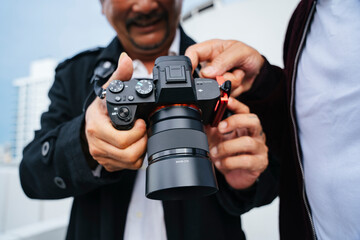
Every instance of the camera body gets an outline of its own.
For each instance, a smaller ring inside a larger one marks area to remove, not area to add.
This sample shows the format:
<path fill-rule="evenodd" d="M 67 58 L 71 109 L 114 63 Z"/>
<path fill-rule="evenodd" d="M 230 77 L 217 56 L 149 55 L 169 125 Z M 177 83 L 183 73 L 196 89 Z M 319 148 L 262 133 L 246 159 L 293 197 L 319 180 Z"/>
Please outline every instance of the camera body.
<path fill-rule="evenodd" d="M 107 89 L 106 97 L 108 113 L 115 128 L 121 130 L 131 129 L 136 119 L 141 118 L 147 121 L 148 118 L 158 107 L 175 104 L 194 104 L 201 112 L 201 116 L 203 124 L 211 124 L 216 115 L 215 108 L 220 98 L 220 90 L 219 85 L 216 80 L 212 79 L 198 78 L 192 79 L 192 69 L 190 59 L 184 56 L 165 56 L 157 58 L 153 70 L 153 79 L 133 79 L 126 81 L 115 80 L 111 82 Z"/>
<path fill-rule="evenodd" d="M 214 193 L 218 190 L 214 168 L 209 156 L 209 148 L 206 135 L 203 126 L 209 124 L 215 126 L 220 121 L 225 110 L 230 86 L 224 92 L 224 83 L 221 88 L 216 80 L 203 78 L 192 78 L 192 65 L 190 59 L 185 56 L 164 56 L 156 59 L 153 71 L 153 79 L 132 79 L 128 81 L 113 80 L 106 89 L 106 98 L 108 113 L 114 127 L 120 130 L 127 130 L 132 128 L 136 119 L 141 118 L 147 122 L 148 130 L 148 137 L 147 152 L 149 164 L 146 171 L 146 196 L 151 199 L 170 200 L 185 199 L 204 196 Z"/>

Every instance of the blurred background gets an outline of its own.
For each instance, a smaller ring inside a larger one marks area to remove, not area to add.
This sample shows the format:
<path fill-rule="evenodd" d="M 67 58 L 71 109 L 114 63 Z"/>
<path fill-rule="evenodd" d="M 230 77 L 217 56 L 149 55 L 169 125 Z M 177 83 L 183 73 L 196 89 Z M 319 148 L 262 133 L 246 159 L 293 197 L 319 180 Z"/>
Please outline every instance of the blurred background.
<path fill-rule="evenodd" d="M 41 201 L 28 199 L 21 190 L 18 173 L 18 166 L 22 156 L 22 150 L 33 137 L 34 131 L 40 127 L 40 114 L 47 110 L 49 102 L 47 93 L 53 81 L 54 71 L 57 64 L 81 51 L 99 46 L 106 46 L 115 35 L 101 12 L 99 1 L 79 0 L 46 1 L 38 0 L 14 0 L 3 2 L 0 11 L 0 104 L 2 113 L 0 119 L 0 240 L 21 239 L 33 240 L 51 239 L 55 240 L 64 238 L 69 216 L 72 199 Z M 272 63 L 282 67 L 282 46 L 288 21 L 299 0 L 184 0 L 182 15 L 182 25 L 187 33 L 198 42 L 214 38 L 231 39 L 240 40 L 255 48 Z M 249 240 L 267 239 L 274 240 L 278 239 L 278 198 L 271 204 L 251 211 L 242 216 L 243 227 Z"/>

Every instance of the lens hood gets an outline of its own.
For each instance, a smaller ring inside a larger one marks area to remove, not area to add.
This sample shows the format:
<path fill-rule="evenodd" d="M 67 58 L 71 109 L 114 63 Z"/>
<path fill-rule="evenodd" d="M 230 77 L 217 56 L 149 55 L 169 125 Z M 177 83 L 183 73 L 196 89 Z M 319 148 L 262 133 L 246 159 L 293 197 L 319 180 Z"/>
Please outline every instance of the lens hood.
<path fill-rule="evenodd" d="M 146 197 L 159 200 L 186 200 L 186 199 L 203 197 L 217 192 L 218 188 L 213 165 L 207 158 L 191 156 L 177 156 L 155 162 L 147 167 L 146 174 Z"/>

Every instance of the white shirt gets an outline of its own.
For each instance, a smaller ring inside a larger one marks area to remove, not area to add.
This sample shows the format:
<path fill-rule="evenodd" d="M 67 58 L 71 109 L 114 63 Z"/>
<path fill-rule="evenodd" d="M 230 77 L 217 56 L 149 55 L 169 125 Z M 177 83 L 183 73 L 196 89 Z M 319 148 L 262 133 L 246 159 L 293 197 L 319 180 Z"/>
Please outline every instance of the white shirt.
<path fill-rule="evenodd" d="M 319 239 L 360 239 L 360 0 L 319 0 L 315 13 L 298 66 L 295 94 L 295 105 L 299 131 L 299 135 L 303 157 L 303 163 L 306 191 L 310 204 L 315 230 Z"/>
<path fill-rule="evenodd" d="M 162 202 L 158 200 L 152 200 L 145 197 L 145 185 L 147 158 L 145 158 L 143 166 L 138 171 L 131 199 L 128 210 L 124 235 L 124 240 L 165 240 L 167 239 L 166 232 Z M 147 69 L 140 60 L 134 60 L 133 63 L 134 70 L 132 78 L 152 78 L 152 74 L 148 74 Z M 178 28 L 175 37 L 169 51 L 169 55 L 178 55 L 180 46 L 180 32 Z"/>

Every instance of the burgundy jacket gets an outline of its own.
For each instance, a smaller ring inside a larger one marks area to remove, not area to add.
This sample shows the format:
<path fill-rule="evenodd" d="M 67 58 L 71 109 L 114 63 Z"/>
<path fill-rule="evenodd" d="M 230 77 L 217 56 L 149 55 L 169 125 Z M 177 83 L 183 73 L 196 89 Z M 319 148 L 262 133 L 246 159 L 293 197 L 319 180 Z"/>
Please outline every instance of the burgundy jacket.
<path fill-rule="evenodd" d="M 301 147 L 299 142 L 294 100 L 295 81 L 297 72 L 297 66 L 300 55 L 306 39 L 306 35 L 314 14 L 316 5 L 316 0 L 302 0 L 297 7 L 290 20 L 286 35 L 284 46 L 284 69 L 280 69 L 266 62 L 258 77 L 255 81 L 251 91 L 242 96 L 252 111 L 258 114 L 262 122 L 267 138 L 267 143 L 272 150 L 281 160 L 280 201 L 280 233 L 281 239 L 301 240 L 310 239 L 316 239 L 316 236 L 312 221 L 310 208 L 305 191 L 303 171 L 301 163 L 302 156 Z M 249 95 L 253 96 L 251 101 L 246 101 Z"/>

